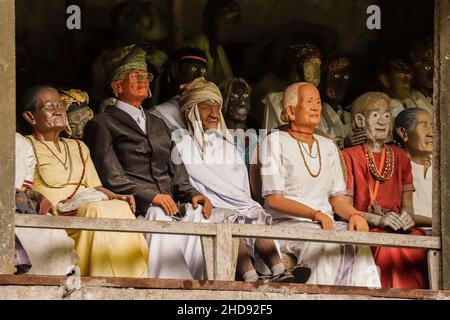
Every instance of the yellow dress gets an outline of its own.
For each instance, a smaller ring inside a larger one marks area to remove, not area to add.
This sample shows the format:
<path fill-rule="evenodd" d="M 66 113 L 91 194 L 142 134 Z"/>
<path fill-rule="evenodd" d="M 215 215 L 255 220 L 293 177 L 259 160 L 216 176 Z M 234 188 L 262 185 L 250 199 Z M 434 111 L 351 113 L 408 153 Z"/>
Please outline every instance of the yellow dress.
<path fill-rule="evenodd" d="M 115 277 L 147 277 L 148 267 L 148 246 L 142 234 L 134 233 L 100 232 L 88 231 L 65 230 L 75 242 L 75 249 L 80 259 L 78 263 L 82 276 Z M 64 143 L 59 141 L 60 153 L 53 142 L 40 142 L 31 137 L 37 159 L 33 189 L 46 197 L 55 205 L 60 201 L 65 199 L 72 194 L 81 178 L 83 168 L 78 145 L 75 140 L 63 139 Z M 129 219 L 136 219 L 127 202 L 115 200 L 92 202 L 85 204 L 78 209 L 77 217 Z M 88 188 L 94 188 L 102 185 L 91 159 L 89 150 L 85 144 L 81 142 L 83 156 L 86 163 L 86 173 L 78 192 Z"/>

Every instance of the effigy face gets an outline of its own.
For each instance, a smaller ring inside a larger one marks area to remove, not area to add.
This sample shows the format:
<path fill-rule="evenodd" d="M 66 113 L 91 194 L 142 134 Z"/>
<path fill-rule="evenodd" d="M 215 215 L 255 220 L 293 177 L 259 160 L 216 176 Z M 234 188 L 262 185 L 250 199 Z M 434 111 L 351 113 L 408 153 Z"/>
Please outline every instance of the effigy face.
<path fill-rule="evenodd" d="M 412 77 L 410 73 L 406 73 L 398 70 L 393 70 L 389 75 L 389 80 L 391 91 L 394 95 L 395 97 L 403 99 L 409 97 L 411 92 L 412 81 Z"/>
<path fill-rule="evenodd" d="M 388 105 L 386 101 L 380 99 L 373 104 L 367 107 L 364 116 L 364 129 L 366 133 L 368 141 L 374 142 L 379 141 L 386 141 L 390 133 L 392 123 L 390 110 Z"/>
<path fill-rule="evenodd" d="M 82 108 L 72 112 L 67 113 L 69 125 L 71 129 L 71 138 L 78 139 L 82 139 L 84 134 L 84 130 L 86 125 L 88 121 L 92 119 L 94 115 L 92 110 L 88 107 L 84 107 Z"/>
<path fill-rule="evenodd" d="M 328 76 L 327 93 L 327 97 L 331 100 L 335 101 L 339 103 L 343 101 L 348 91 L 350 86 L 351 76 L 349 70 L 341 70 L 330 73 Z"/>
<path fill-rule="evenodd" d="M 421 87 L 429 89 L 433 89 L 434 71 L 434 61 L 430 59 L 417 64 L 414 66 L 415 78 L 417 84 Z"/>
<path fill-rule="evenodd" d="M 321 68 L 321 60 L 317 58 L 310 58 L 312 59 L 307 59 L 303 64 L 303 69 L 304 77 L 305 81 L 313 84 L 317 87 L 320 83 L 321 79 L 320 80 Z"/>
<path fill-rule="evenodd" d="M 250 89 L 242 82 L 241 81 L 233 83 L 231 90 L 226 114 L 228 118 L 234 121 L 241 122 L 245 122 L 251 105 L 250 102 Z"/>
<path fill-rule="evenodd" d="M 206 79 L 207 75 L 208 68 L 207 64 L 201 61 L 197 60 L 187 60 L 179 63 L 179 68 L 177 76 L 180 84 L 185 84 L 189 83 L 198 78 L 202 77 Z"/>
<path fill-rule="evenodd" d="M 409 150 L 416 154 L 424 154 L 431 155 L 433 151 L 433 123 L 432 116 L 426 111 L 422 111 L 417 113 L 415 122 L 413 127 L 411 131 L 407 133 L 407 139 L 406 144 Z"/>

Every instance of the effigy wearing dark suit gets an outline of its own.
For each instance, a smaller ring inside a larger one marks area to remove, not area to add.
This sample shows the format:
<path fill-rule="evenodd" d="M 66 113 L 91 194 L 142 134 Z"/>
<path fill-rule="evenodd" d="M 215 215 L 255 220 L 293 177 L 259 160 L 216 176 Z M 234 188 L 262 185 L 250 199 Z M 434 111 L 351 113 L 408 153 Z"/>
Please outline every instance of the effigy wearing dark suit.
<path fill-rule="evenodd" d="M 172 141 L 170 132 L 162 120 L 147 112 L 146 117 L 147 134 L 143 132 L 139 126 L 130 115 L 114 106 L 107 109 L 105 113 L 97 115 L 88 123 L 85 129 L 84 140 L 90 150 L 92 158 L 103 185 L 114 192 L 120 194 L 131 194 L 135 196 L 137 210 L 136 215 L 145 216 L 155 196 L 159 194 L 171 195 L 175 202 L 186 203 L 191 202 L 192 198 L 200 194 L 189 182 L 189 176 L 183 164 L 173 163 L 171 156 L 177 151 Z"/>

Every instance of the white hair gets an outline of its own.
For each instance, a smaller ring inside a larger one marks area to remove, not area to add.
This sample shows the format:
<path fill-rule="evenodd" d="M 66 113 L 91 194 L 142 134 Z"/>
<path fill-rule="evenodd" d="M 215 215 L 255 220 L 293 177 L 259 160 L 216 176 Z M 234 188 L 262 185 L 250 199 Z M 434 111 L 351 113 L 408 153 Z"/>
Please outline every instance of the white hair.
<path fill-rule="evenodd" d="M 300 83 L 295 83 L 287 87 L 284 92 L 283 97 L 283 110 L 284 110 L 289 106 L 297 106 L 298 102 L 299 94 L 299 88 L 305 85 L 311 85 L 311 83 L 305 82 L 298 82 Z"/>

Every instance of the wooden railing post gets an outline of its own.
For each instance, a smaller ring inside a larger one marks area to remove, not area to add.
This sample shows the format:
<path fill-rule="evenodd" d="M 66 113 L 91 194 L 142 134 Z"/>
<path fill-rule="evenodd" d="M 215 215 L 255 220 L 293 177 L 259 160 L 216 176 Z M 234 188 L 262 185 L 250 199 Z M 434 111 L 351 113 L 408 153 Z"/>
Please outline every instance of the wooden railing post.
<path fill-rule="evenodd" d="M 450 290 L 450 183 L 450 146 L 448 142 L 448 137 L 450 133 L 450 97 L 449 93 L 450 87 L 450 0 L 435 0 L 435 68 L 434 91 L 434 104 L 435 108 L 434 123 L 434 128 L 435 132 L 434 136 L 433 179 L 433 235 L 441 237 L 442 250 L 441 253 L 441 289 Z"/>
<path fill-rule="evenodd" d="M 15 4 L 14 0 L 0 0 L 0 83 L 3 89 L 0 95 L 0 118 L 2 122 L 2 127 L 0 131 L 0 140 L 2 144 L 2 149 L 0 153 L 0 179 L 2 187 L 0 194 L 0 274 L 12 274 L 14 271 L 14 229 L 15 223 L 14 219 L 15 215 L 14 208 L 14 177 L 15 165 L 14 161 L 15 147 L 15 123 L 16 89 L 15 70 L 16 66 L 15 61 Z"/>
<path fill-rule="evenodd" d="M 215 257 L 214 261 L 215 267 L 215 280 L 229 281 L 233 281 L 235 278 L 236 266 L 237 250 L 236 245 L 239 239 L 233 241 L 232 232 L 232 224 L 217 224 L 217 235 L 215 239 Z"/>

